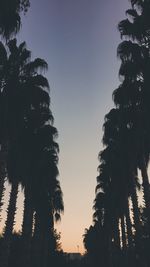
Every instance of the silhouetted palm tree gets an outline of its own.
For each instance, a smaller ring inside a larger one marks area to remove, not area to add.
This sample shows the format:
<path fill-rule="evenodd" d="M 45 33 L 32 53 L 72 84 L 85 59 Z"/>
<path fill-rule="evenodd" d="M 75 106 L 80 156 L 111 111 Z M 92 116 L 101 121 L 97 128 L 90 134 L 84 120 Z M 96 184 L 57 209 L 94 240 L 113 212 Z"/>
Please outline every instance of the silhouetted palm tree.
<path fill-rule="evenodd" d="M 88 266 L 93 267 L 91 266 L 96 267 L 100 266 L 104 267 L 105 265 L 105 258 L 107 257 L 106 252 L 104 249 L 104 234 L 103 230 L 100 226 L 98 222 L 97 222 L 93 225 L 95 226 L 90 226 L 89 229 L 85 229 L 85 232 L 83 236 L 83 240 L 84 246 L 87 252 L 87 254 Z"/>
<path fill-rule="evenodd" d="M 134 224 L 136 232 L 136 246 L 138 246 L 140 235 L 140 222 L 136 188 L 138 184 L 136 179 L 134 163 L 130 149 L 133 139 L 132 127 L 129 127 L 128 122 L 128 112 L 117 109 L 113 109 L 105 117 L 103 142 L 106 147 L 100 154 L 99 157 L 101 163 L 99 169 L 100 174 L 97 178 L 96 197 L 94 206 L 95 210 L 94 216 L 96 215 L 99 222 L 103 221 L 103 230 L 105 235 L 107 254 L 110 255 L 115 255 L 112 251 L 117 251 L 117 248 L 121 249 L 123 246 L 124 252 L 128 247 L 132 248 L 133 234 L 129 209 L 129 198 L 131 197 L 133 204 L 133 212 Z M 104 264 L 109 267 L 109 261 Z M 122 234 L 120 234 L 119 223 L 121 228 Z M 115 260 L 117 260 L 116 255 Z"/>
<path fill-rule="evenodd" d="M 58 146 L 54 139 L 57 133 L 56 129 L 51 125 L 45 125 L 40 129 L 36 132 L 34 139 L 34 149 L 30 148 L 34 154 L 32 160 L 31 180 L 32 184 L 29 182 L 31 185 L 32 200 L 34 211 L 36 212 L 35 219 L 34 242 L 34 251 L 36 251 L 34 259 L 33 258 L 35 266 L 46 266 L 48 258 L 48 252 L 51 245 L 51 239 L 53 238 L 54 226 L 54 219 L 59 220 L 61 212 L 63 212 L 63 206 L 62 193 L 59 181 L 57 180 L 58 172 L 57 164 L 58 162 Z"/>
<path fill-rule="evenodd" d="M 10 199 L 4 235 L 4 242 L 2 260 L 3 267 L 8 265 L 9 252 L 16 208 L 16 203 L 19 183 L 21 184 L 25 194 L 23 223 L 22 228 L 24 255 L 24 260 L 22 264 L 29 267 L 31 258 L 31 242 L 33 231 L 33 214 L 37 214 L 34 227 L 34 231 L 40 230 L 39 246 L 41 250 L 40 266 L 47 266 L 48 258 L 48 248 L 54 238 L 54 220 L 59 220 L 64 208 L 63 204 L 61 187 L 57 178 L 58 174 L 57 164 L 58 162 L 58 144 L 54 141 L 58 131 L 53 126 L 53 117 L 49 108 L 50 100 L 48 91 L 49 87 L 47 79 L 37 72 L 47 69 L 47 62 L 38 58 L 31 62 L 31 52 L 27 50 L 25 42 L 17 46 L 16 38 L 10 41 L 8 40 L 20 30 L 21 22 L 20 15 L 22 11 L 26 13 L 30 5 L 29 0 L 12 0 L 11 3 L 2 0 L 0 4 L 0 33 L 7 43 L 7 47 L 0 43 L 0 104 L 1 111 L 0 114 L 0 125 L 1 129 L 0 138 L 0 142 L 2 146 L 7 146 L 6 155 L 7 153 L 7 173 L 11 187 Z M 0 205 L 2 205 L 2 199 L 4 188 L 5 175 L 1 175 L 0 186 Z M 38 227 L 37 224 L 37 217 L 38 219 Z"/>
<path fill-rule="evenodd" d="M 149 41 L 149 32 L 150 26 L 149 22 L 148 13 L 150 10 L 150 5 L 148 1 L 138 2 L 138 8 L 142 8 L 140 14 L 138 14 L 135 8 L 136 2 L 132 2 L 134 9 L 126 11 L 128 12 L 126 13 L 132 15 L 133 19 L 132 23 L 132 31 L 134 27 L 138 32 L 137 36 L 133 30 L 131 37 L 126 30 L 131 31 L 131 25 L 127 27 L 124 25 L 125 21 L 120 22 L 120 30 L 122 37 L 125 36 L 132 39 L 132 42 L 128 41 L 124 42 L 119 46 L 118 53 L 122 61 L 121 68 L 121 73 L 124 77 L 124 83 L 121 89 L 125 89 L 124 92 L 120 89 L 119 92 L 120 98 L 117 99 L 115 95 L 115 102 L 124 108 L 121 103 L 119 103 L 124 94 L 126 89 L 131 88 L 130 93 L 127 89 L 128 98 L 130 102 L 131 109 L 136 109 L 136 120 L 132 118 L 132 122 L 135 128 L 135 138 L 137 141 L 137 146 L 134 157 L 138 159 L 137 166 L 141 171 L 142 176 L 143 180 L 143 186 L 145 205 L 147 209 L 148 223 L 150 226 L 150 188 L 147 170 L 149 159 L 149 142 L 150 144 L 149 135 L 149 131 L 150 127 L 149 122 L 149 106 L 148 101 L 150 93 L 149 90 L 150 83 L 149 74 L 149 64 L 150 60 L 149 55 L 150 46 Z M 124 72 L 125 65 L 127 70 L 130 63 L 131 68 L 135 70 L 134 75 L 132 71 L 127 71 L 130 72 L 130 80 L 125 70 Z M 136 39 L 139 43 L 139 45 L 133 41 Z M 118 96 L 117 90 L 114 94 Z M 137 24 L 139 21 L 139 28 Z"/>
<path fill-rule="evenodd" d="M 47 69 L 47 64 L 44 60 L 38 59 L 31 61 L 30 58 L 31 52 L 26 49 L 25 41 L 17 47 L 16 38 L 8 43 L 9 52 L 7 54 L 5 47 L 1 44 L 4 52 L 4 56 L 1 61 L 1 94 L 2 104 L 1 108 L 3 112 L 1 120 L 2 129 L 1 134 L 1 141 L 6 140 L 8 144 L 8 174 L 11 178 L 12 188 L 11 195 L 13 199 L 9 204 L 13 206 L 14 210 L 8 209 L 12 211 L 8 213 L 7 223 L 9 221 L 9 227 L 6 225 L 5 229 L 9 229 L 9 233 L 12 232 L 16 205 L 18 182 L 19 181 L 24 185 L 24 177 L 23 173 L 28 166 L 22 166 L 27 163 L 27 161 L 23 162 L 20 157 L 22 152 L 20 148 L 21 144 L 21 135 L 23 135 L 23 131 L 28 127 L 28 132 L 32 129 L 36 130 L 41 120 L 40 114 L 40 109 L 35 113 L 36 107 L 44 103 L 48 105 L 49 103 L 49 96 L 45 89 L 49 87 L 47 80 L 40 74 L 38 74 L 38 70 Z M 41 111 L 41 116 L 46 116 L 47 120 L 51 120 L 52 116 L 50 111 L 46 114 Z M 10 234 L 6 234 L 10 239 Z M 32 141 L 27 139 L 28 143 Z M 30 124 L 32 120 L 33 125 Z M 15 183 L 12 183 L 14 179 Z"/>

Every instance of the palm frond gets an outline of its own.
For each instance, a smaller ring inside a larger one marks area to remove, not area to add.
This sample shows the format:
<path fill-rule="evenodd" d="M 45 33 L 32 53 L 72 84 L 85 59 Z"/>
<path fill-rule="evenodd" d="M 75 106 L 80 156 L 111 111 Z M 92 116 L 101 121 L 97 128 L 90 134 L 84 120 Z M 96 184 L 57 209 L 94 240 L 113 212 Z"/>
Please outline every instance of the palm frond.
<path fill-rule="evenodd" d="M 57 222 L 61 220 L 61 215 L 57 212 L 54 213 L 54 218 L 56 222 Z"/>
<path fill-rule="evenodd" d="M 19 45 L 18 49 L 20 53 L 21 54 L 24 49 L 25 51 L 26 47 L 26 42 L 25 41 L 23 42 Z"/>
<path fill-rule="evenodd" d="M 27 63 L 30 62 L 31 58 L 31 51 L 30 51 L 26 49 L 24 49 L 20 54 L 20 51 L 18 56 L 19 58 L 19 62 L 21 67 L 24 67 L 24 63 L 25 64 Z"/>
<path fill-rule="evenodd" d="M 121 35 L 121 39 L 123 36 L 127 36 L 135 38 L 134 37 L 133 27 L 133 23 L 131 23 L 128 19 L 124 19 L 126 20 L 122 20 L 118 25 L 118 29 Z"/>
<path fill-rule="evenodd" d="M 29 73 L 37 74 L 38 71 L 42 72 L 48 70 L 48 65 L 46 61 L 42 59 L 38 58 L 35 59 L 35 60 L 27 64 L 25 68 L 27 72 L 27 73 L 31 74 Z"/>
<path fill-rule="evenodd" d="M 14 39 L 13 39 L 8 42 L 8 46 L 11 54 L 18 54 L 17 40 L 15 37 Z"/>
<path fill-rule="evenodd" d="M 34 76 L 30 76 L 28 79 L 28 83 L 32 85 L 31 86 L 35 85 L 33 86 L 39 86 L 43 88 L 49 89 L 50 88 L 49 85 L 48 80 L 43 76 L 38 74 Z"/>
<path fill-rule="evenodd" d="M 137 17 L 138 15 L 137 11 L 134 9 L 129 9 L 126 11 L 126 15 L 131 15 L 129 16 Z"/>
<path fill-rule="evenodd" d="M 142 59 L 142 53 L 143 51 L 139 45 L 130 41 L 122 41 L 124 42 L 120 43 L 117 49 L 117 56 L 123 61 L 133 61 L 139 64 L 141 63 Z"/>
<path fill-rule="evenodd" d="M 3 43 L 1 41 L 0 44 L 0 66 L 2 63 L 2 65 L 6 63 L 7 59 L 7 52 Z"/>
<path fill-rule="evenodd" d="M 21 25 L 21 21 L 20 17 L 18 13 L 14 13 L 10 15 L 11 14 L 1 13 L 0 11 L 0 34 L 2 35 L 3 39 L 8 40 L 12 37 L 13 37 L 17 34 L 20 29 Z M 9 3 L 8 6 L 9 8 Z"/>
<path fill-rule="evenodd" d="M 135 6 L 141 7 L 142 9 L 144 2 L 143 0 L 129 0 L 131 1 L 131 5 L 134 7 Z"/>

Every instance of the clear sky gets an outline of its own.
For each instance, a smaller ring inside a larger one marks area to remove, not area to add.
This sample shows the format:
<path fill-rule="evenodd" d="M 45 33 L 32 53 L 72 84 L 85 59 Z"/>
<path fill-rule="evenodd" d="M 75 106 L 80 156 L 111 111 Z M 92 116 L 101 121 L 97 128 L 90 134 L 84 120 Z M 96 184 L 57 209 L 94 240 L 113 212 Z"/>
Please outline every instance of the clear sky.
<path fill-rule="evenodd" d="M 77 252 L 77 244 L 81 253 L 83 252 L 82 237 L 85 228 L 89 227 L 92 222 L 92 209 L 95 191 L 98 161 L 97 156 L 102 147 L 101 143 L 102 135 L 102 127 L 104 116 L 112 106 L 112 91 L 119 85 L 118 75 L 119 63 L 116 57 L 116 48 L 120 41 L 120 37 L 117 28 L 117 23 L 125 17 L 125 11 L 129 6 L 129 0 L 31 0 L 31 8 L 23 20 L 23 25 L 21 33 L 19 35 L 19 39 L 27 42 L 28 47 L 33 53 L 33 57 L 40 57 L 46 59 L 49 65 L 49 70 L 47 74 L 51 88 L 51 107 L 55 120 L 55 125 L 59 132 L 58 142 L 60 146 L 59 165 L 61 185 L 64 195 L 65 212 L 61 222 L 57 227 L 62 236 L 61 240 L 64 251 Z M 21 218 L 19 209 L 18 207 L 17 220 L 19 225 Z M 19 207 L 22 205 L 22 196 L 20 195 L 18 203 Z"/>

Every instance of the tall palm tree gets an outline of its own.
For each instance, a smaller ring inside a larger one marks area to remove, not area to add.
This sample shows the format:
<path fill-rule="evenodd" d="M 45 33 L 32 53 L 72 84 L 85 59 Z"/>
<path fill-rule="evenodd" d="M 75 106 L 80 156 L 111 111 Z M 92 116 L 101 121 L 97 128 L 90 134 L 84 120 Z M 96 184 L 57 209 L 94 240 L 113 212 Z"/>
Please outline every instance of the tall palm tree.
<path fill-rule="evenodd" d="M 108 250 L 108 255 L 112 254 L 113 248 L 113 243 L 121 248 L 121 242 L 120 240 L 122 236 L 122 243 L 124 248 L 127 248 L 127 244 L 130 244 L 130 247 L 132 247 L 133 234 L 132 230 L 131 221 L 129 210 L 129 202 L 128 200 L 131 195 L 133 201 L 135 229 L 137 234 L 136 243 L 137 247 L 139 243 L 140 233 L 139 234 L 140 226 L 140 222 L 138 205 L 137 198 L 137 180 L 135 174 L 135 163 L 132 158 L 132 154 L 131 145 L 133 142 L 133 131 L 132 127 L 128 125 L 128 112 L 117 109 L 112 109 L 105 117 L 103 142 L 106 147 L 100 154 L 99 157 L 101 163 L 99 168 L 100 174 L 97 179 L 98 183 L 96 189 L 97 191 L 95 203 L 94 207 L 96 211 L 94 215 L 96 215 L 98 220 L 101 221 L 101 218 L 104 218 L 104 228 L 105 236 L 108 236 L 106 241 L 106 245 Z M 119 227 L 118 223 L 119 217 L 121 222 L 122 235 L 120 235 Z M 109 266 L 109 262 L 107 262 L 105 266 Z"/>
<path fill-rule="evenodd" d="M 29 240 L 31 245 L 32 224 L 32 220 L 29 221 L 30 215 L 28 214 L 32 214 L 33 219 L 33 210 L 36 214 L 35 218 L 34 243 L 33 241 L 34 249 L 33 261 L 36 266 L 44 266 L 43 261 L 47 260 L 47 256 L 44 256 L 44 252 L 48 254 L 48 246 L 50 234 L 53 235 L 54 228 L 53 215 L 56 219 L 56 220 L 60 219 L 60 214 L 63 210 L 62 192 L 60 186 L 59 182 L 57 179 L 58 171 L 57 167 L 58 157 L 57 155 L 58 151 L 58 146 L 54 139 L 57 133 L 56 129 L 51 125 L 45 124 L 40 128 L 39 127 L 35 133 L 35 130 L 32 138 L 28 148 L 25 144 L 25 149 L 27 149 L 27 155 L 30 148 L 30 153 L 31 157 L 30 162 L 30 167 L 28 177 L 25 182 L 25 189 L 28 193 L 28 197 L 26 201 L 28 201 L 27 208 L 25 205 L 24 214 L 23 227 L 22 229 L 23 237 L 25 240 L 25 247 L 24 251 L 25 259 L 30 252 L 29 249 Z M 28 264 L 24 261 L 24 266 L 29 266 L 29 256 L 28 258 Z M 29 223 L 30 225 L 30 233 L 29 230 Z"/>
<path fill-rule="evenodd" d="M 36 227 L 35 238 L 35 245 L 40 244 L 41 247 L 39 248 L 41 252 L 41 259 L 38 260 L 37 254 L 35 259 L 36 261 L 36 266 L 46 266 L 48 259 L 48 252 L 53 253 L 53 251 L 48 251 L 51 246 L 51 239 L 53 238 L 54 226 L 54 220 L 59 220 L 61 212 L 63 212 L 64 207 L 63 209 L 62 193 L 59 182 L 57 179 L 58 173 L 57 165 L 58 159 L 57 152 L 58 154 L 58 148 L 57 144 L 53 142 L 51 145 L 47 146 L 41 154 L 39 153 L 40 158 L 38 158 L 38 162 L 36 159 L 36 168 L 34 168 L 34 172 L 33 177 L 35 180 L 34 184 L 36 185 L 36 191 L 34 187 L 33 198 L 34 196 L 34 206 L 36 213 L 36 218 L 39 222 L 39 228 Z M 47 134 L 51 129 L 47 126 L 44 127 L 48 129 L 43 129 L 45 133 L 42 134 Z M 41 181 L 41 177 L 43 177 L 42 184 Z M 37 242 L 37 238 L 41 239 Z M 40 202 L 38 201 L 40 196 Z M 42 246 L 42 241 L 44 243 Z M 39 231 L 40 233 L 36 232 Z"/>
<path fill-rule="evenodd" d="M 49 104 L 49 98 L 48 94 L 45 90 L 45 88 L 50 89 L 47 80 L 40 74 L 38 74 L 38 70 L 47 69 L 47 64 L 44 60 L 36 59 L 33 61 L 30 60 L 31 53 L 28 49 L 27 51 L 25 42 L 21 44 L 17 48 L 16 38 L 8 43 L 8 54 L 5 48 L 1 42 L 1 46 L 4 52 L 4 56 L 1 61 L 1 94 L 3 115 L 1 119 L 2 129 L 1 136 L 1 140 L 7 140 L 8 144 L 8 162 L 7 167 L 8 171 L 8 175 L 13 178 L 10 179 L 12 186 L 11 196 L 13 200 L 10 199 L 13 204 L 13 208 L 8 209 L 8 216 L 5 229 L 9 229 L 9 233 L 12 232 L 14 220 L 16 205 L 18 182 L 24 183 L 24 176 L 19 169 L 22 165 L 16 163 L 21 163 L 19 158 L 21 154 L 20 147 L 20 138 L 27 125 L 27 119 L 28 121 L 28 128 L 34 127 L 34 125 L 30 125 L 29 114 L 34 118 L 34 124 L 38 119 L 37 114 L 38 116 L 39 112 L 35 114 L 34 109 L 38 105 L 41 97 L 41 104 L 45 100 L 45 104 Z M 45 115 L 47 116 L 47 120 L 52 118 L 51 112 Z M 7 222 L 11 222 L 11 226 L 8 226 Z M 41 116 L 45 116 L 44 111 L 41 114 Z M 41 118 L 39 116 L 39 121 L 36 128 L 40 122 Z M 25 166 L 22 170 L 22 173 L 25 169 Z M 7 250 L 5 250 L 4 256 L 6 254 Z M 10 238 L 10 234 L 6 235 Z M 14 158 L 16 160 L 14 163 Z"/>
<path fill-rule="evenodd" d="M 124 20 L 121 24 L 121 28 L 120 29 L 122 36 L 127 36 L 133 39 L 133 42 L 128 41 L 124 42 L 119 46 L 118 53 L 122 61 L 120 71 L 124 78 L 124 83 L 120 90 L 115 92 L 115 102 L 120 105 L 120 108 L 125 108 L 120 101 L 124 94 L 122 90 L 124 87 L 125 91 L 129 88 L 132 90 L 128 91 L 127 92 L 132 109 L 136 109 L 136 120 L 131 120 L 136 130 L 135 133 L 135 138 L 137 141 L 137 148 L 134 157 L 138 160 L 137 166 L 141 171 L 142 176 L 143 180 L 143 186 L 145 205 L 147 209 L 148 213 L 148 220 L 150 225 L 150 217 L 149 213 L 150 203 L 150 188 L 148 175 L 147 170 L 149 159 L 149 130 L 150 128 L 148 116 L 149 116 L 149 106 L 148 102 L 149 96 L 149 87 L 150 83 L 149 74 L 149 64 L 150 60 L 149 55 L 149 44 L 148 42 L 149 34 L 148 30 L 150 26 L 147 19 L 147 12 L 144 8 L 150 8 L 144 0 L 141 8 L 142 12 L 140 16 L 139 16 L 137 12 L 136 18 L 132 23 L 134 27 L 138 30 L 136 23 L 138 16 L 140 18 L 141 28 L 143 32 L 139 34 L 141 35 L 141 40 L 134 36 L 134 33 L 132 33 L 132 37 L 124 32 Z M 132 71 L 128 68 L 129 62 L 135 72 Z M 134 37 L 138 40 L 139 44 L 134 43 Z M 137 10 L 131 10 L 126 13 L 133 13 Z M 128 74 L 125 69 L 130 73 L 130 80 Z M 118 99 L 118 94 L 120 96 Z M 123 86 L 126 85 L 126 87 Z M 134 99 L 134 101 L 131 100 Z"/>
<path fill-rule="evenodd" d="M 88 229 L 85 229 L 85 232 L 83 236 L 83 243 L 87 253 L 87 257 L 88 265 L 91 266 L 97 267 L 100 266 L 104 267 L 107 265 L 105 265 L 107 254 L 104 248 L 104 235 L 103 228 L 101 228 L 98 222 L 95 222 L 95 224 L 90 226 Z"/>

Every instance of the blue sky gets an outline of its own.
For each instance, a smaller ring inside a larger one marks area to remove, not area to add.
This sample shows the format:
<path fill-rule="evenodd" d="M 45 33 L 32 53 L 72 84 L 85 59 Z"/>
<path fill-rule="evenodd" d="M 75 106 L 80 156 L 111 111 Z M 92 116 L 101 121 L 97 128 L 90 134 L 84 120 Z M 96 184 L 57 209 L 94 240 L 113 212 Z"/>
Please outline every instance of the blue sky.
<path fill-rule="evenodd" d="M 64 193 L 65 211 L 62 221 L 57 227 L 61 232 L 62 240 L 62 246 L 65 251 L 77 251 L 77 245 L 79 245 L 79 250 L 83 252 L 82 237 L 84 233 L 84 229 L 92 223 L 92 210 L 96 181 L 98 162 L 97 156 L 102 147 L 101 141 L 102 137 L 102 127 L 104 116 L 113 105 L 112 100 L 112 92 L 119 84 L 118 75 L 119 63 L 116 56 L 116 50 L 120 41 L 120 37 L 117 28 L 117 23 L 125 17 L 125 11 L 129 6 L 128 0 L 32 0 L 30 10 L 23 19 L 23 24 L 19 39 L 27 42 L 27 46 L 32 52 L 33 57 L 39 57 L 43 58 L 48 62 L 49 68 L 47 75 L 51 89 L 51 107 L 55 120 L 55 125 L 59 132 L 58 142 L 60 146 L 60 158 L 59 165 L 61 186 Z M 17 204 L 21 206 L 22 196 Z M 18 210 L 18 220 L 20 215 Z"/>

